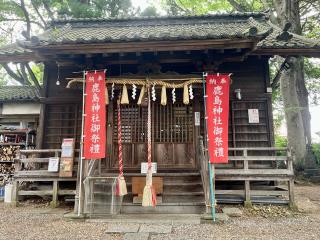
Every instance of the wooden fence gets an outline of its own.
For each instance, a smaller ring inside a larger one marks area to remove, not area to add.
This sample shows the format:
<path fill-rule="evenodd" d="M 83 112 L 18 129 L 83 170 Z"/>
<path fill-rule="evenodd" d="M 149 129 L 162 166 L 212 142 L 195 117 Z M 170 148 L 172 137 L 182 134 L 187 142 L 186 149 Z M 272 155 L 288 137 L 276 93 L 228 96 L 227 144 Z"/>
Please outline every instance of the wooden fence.
<path fill-rule="evenodd" d="M 286 197 L 289 199 L 280 199 L 288 202 L 292 206 L 294 203 L 294 194 L 293 190 L 294 182 L 293 157 L 290 150 L 287 148 L 262 147 L 258 148 L 229 148 L 229 164 L 224 165 L 216 164 L 213 170 L 215 173 L 215 182 L 228 182 L 232 181 L 243 182 L 243 189 L 224 189 L 220 185 L 220 188 L 215 190 L 215 195 L 220 195 L 239 196 L 244 198 L 244 204 L 251 205 L 253 195 L 258 196 L 271 196 Z M 199 154 L 202 180 L 204 188 L 206 205 L 210 207 L 210 194 L 208 170 L 208 159 L 204 147 L 202 138 L 201 137 L 199 147 Z M 251 189 L 254 183 L 258 182 L 271 182 L 281 184 L 285 183 L 286 185 L 285 189 L 272 186 L 261 186 L 260 189 Z"/>
<path fill-rule="evenodd" d="M 52 196 L 51 206 L 56 206 L 58 202 L 58 196 L 71 195 L 75 194 L 75 189 L 59 189 L 59 182 L 75 182 L 77 177 L 59 177 L 59 172 L 49 172 L 48 169 L 49 157 L 60 157 L 61 153 L 61 149 L 44 149 L 40 150 L 20 150 L 19 153 L 15 159 L 15 172 L 13 180 L 14 187 L 13 202 L 15 205 L 18 201 L 20 196 L 45 196 L 47 195 Z M 51 182 L 52 184 L 51 189 L 41 190 L 27 190 L 23 189 L 25 185 L 31 182 Z M 75 158 L 75 162 L 77 162 L 79 158 Z M 74 170 L 76 170 L 76 166 L 74 166 Z"/>

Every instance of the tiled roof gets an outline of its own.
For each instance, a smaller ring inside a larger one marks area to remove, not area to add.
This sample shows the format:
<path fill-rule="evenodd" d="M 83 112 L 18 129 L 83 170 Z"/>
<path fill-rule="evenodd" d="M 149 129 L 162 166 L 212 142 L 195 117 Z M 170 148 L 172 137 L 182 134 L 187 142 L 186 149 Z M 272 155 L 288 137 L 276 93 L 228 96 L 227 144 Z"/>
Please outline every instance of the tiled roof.
<path fill-rule="evenodd" d="M 45 32 L 37 36 L 32 37 L 32 41 L 17 44 L 13 44 L 0 49 L 0 57 L 5 58 L 6 56 L 23 55 L 29 54 L 29 58 L 40 57 L 36 54 L 30 55 L 31 51 L 34 47 L 38 49 L 56 45 L 82 44 L 133 42 L 188 40 L 233 39 L 255 39 L 257 43 L 256 51 L 262 50 L 283 49 L 293 49 L 298 50 L 302 53 L 307 48 L 309 52 L 313 49 L 320 49 L 320 40 L 313 40 L 294 34 L 287 32 L 291 37 L 287 41 L 277 38 L 282 33 L 282 29 L 270 23 L 268 16 L 264 13 L 233 13 L 231 14 L 224 14 L 193 16 L 165 17 L 147 17 L 96 19 L 79 19 L 59 20 L 53 21 Z M 253 34 L 248 33 L 249 30 L 253 30 Z"/>
<path fill-rule="evenodd" d="M 265 21 L 264 15 L 257 13 L 251 13 L 249 14 L 234 14 L 195 16 L 147 18 L 108 19 L 83 19 L 60 21 L 53 22 L 51 25 L 52 27 L 43 34 L 39 36 L 40 44 L 45 45 L 57 44 L 80 43 L 122 42 L 165 40 L 187 40 L 210 39 L 229 39 L 248 38 L 247 31 L 252 27 L 256 27 L 258 36 L 266 35 L 271 30 L 270 26 L 259 23 Z"/>
<path fill-rule="evenodd" d="M 83 19 L 61 20 L 55 21 L 51 23 L 51 27 L 43 34 L 39 36 L 40 45 L 68 44 L 75 43 L 126 42 L 142 41 L 165 40 L 189 40 L 212 39 L 243 39 L 248 38 L 248 30 L 253 27 L 258 31 L 255 37 L 265 38 L 258 43 L 258 48 L 320 48 L 320 41 L 316 41 L 294 34 L 289 41 L 278 40 L 277 37 L 282 31 L 280 28 L 270 23 L 268 17 L 263 13 L 234 13 L 230 14 L 224 14 L 193 16 L 167 17 L 145 17 L 118 19 L 117 18 L 103 19 Z"/>
<path fill-rule="evenodd" d="M 14 55 L 19 54 L 32 53 L 32 50 L 25 48 L 21 45 L 17 43 L 12 43 L 14 44 L 5 45 L 7 46 L 0 47 L 0 55 Z"/>
<path fill-rule="evenodd" d="M 0 103 L 3 102 L 8 102 L 27 101 L 37 101 L 39 100 L 39 96 L 38 92 L 36 88 L 32 86 L 1 86 L 0 89 Z"/>
<path fill-rule="evenodd" d="M 265 49 L 269 48 L 276 49 L 299 49 L 304 48 L 302 49 L 319 48 L 320 50 L 320 39 L 314 40 L 315 39 L 311 39 L 292 33 L 288 33 L 293 37 L 287 41 L 282 40 L 278 40 L 277 38 L 282 32 L 282 30 L 277 26 L 269 22 L 267 24 L 271 27 L 272 27 L 273 30 L 270 35 L 269 35 L 264 39 L 257 44 L 258 49 Z"/>

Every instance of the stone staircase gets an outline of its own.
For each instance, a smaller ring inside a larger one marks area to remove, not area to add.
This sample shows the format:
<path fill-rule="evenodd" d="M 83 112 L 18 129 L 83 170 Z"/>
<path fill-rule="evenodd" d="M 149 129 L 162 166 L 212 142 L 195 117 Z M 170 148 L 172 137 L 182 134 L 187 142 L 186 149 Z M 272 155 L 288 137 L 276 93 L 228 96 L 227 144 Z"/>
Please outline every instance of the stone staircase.
<path fill-rule="evenodd" d="M 133 173 L 126 173 L 125 177 L 127 185 L 128 194 L 123 199 L 120 213 L 125 214 L 141 214 L 146 213 L 169 214 L 197 214 L 204 213 L 205 211 L 204 195 L 203 190 L 200 173 L 196 172 L 180 173 L 182 172 L 173 172 L 169 173 L 157 173 L 152 176 L 163 177 L 163 187 L 162 202 L 159 202 L 155 208 L 151 207 L 142 207 L 140 203 L 133 203 L 133 199 L 131 177 L 136 176 L 141 176 L 141 174 Z M 103 187 L 101 183 L 95 183 L 93 194 L 94 203 L 92 205 L 93 208 L 102 209 L 103 201 L 111 197 L 112 192 L 111 190 L 111 181 L 108 188 L 104 183 Z M 102 175 L 105 177 L 115 176 L 115 174 L 110 173 Z"/>

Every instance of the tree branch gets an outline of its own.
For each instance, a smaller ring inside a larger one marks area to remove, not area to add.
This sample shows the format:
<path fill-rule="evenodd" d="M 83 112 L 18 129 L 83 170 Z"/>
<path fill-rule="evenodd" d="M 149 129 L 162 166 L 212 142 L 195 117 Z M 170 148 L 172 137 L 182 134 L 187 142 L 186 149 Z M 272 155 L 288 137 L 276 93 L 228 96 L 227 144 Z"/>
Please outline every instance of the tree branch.
<path fill-rule="evenodd" d="M 9 64 L 3 63 L 1 64 L 6 71 L 9 75 L 11 77 L 18 82 L 23 85 L 24 85 L 24 80 L 21 76 L 17 75 L 14 71 L 12 71 L 8 65 Z"/>
<path fill-rule="evenodd" d="M 20 0 L 21 6 L 20 6 L 23 12 L 26 19 L 26 23 L 27 27 L 26 34 L 24 34 L 24 37 L 28 40 L 30 40 L 31 36 L 31 24 L 29 14 L 25 6 L 25 4 L 24 0 Z"/>
<path fill-rule="evenodd" d="M 54 15 L 50 8 L 50 7 L 47 2 L 48 1 L 43 1 L 43 5 L 47 12 L 49 17 L 51 20 L 52 22 L 54 19 Z"/>
<path fill-rule="evenodd" d="M 34 73 L 28 63 L 26 63 L 25 66 L 30 76 L 32 81 L 35 85 L 39 93 L 41 93 L 41 87 L 38 80 L 34 74 Z"/>
<path fill-rule="evenodd" d="M 24 85 L 31 85 L 29 81 L 28 76 L 26 72 L 24 64 L 21 63 L 20 65 L 20 69 L 18 71 L 21 76 L 24 80 Z"/>
<path fill-rule="evenodd" d="M 43 27 L 41 28 L 45 28 L 47 25 L 46 21 L 44 19 L 40 13 L 37 6 L 36 7 L 33 0 L 31 0 L 31 3 L 40 20 L 42 21 Z"/>
<path fill-rule="evenodd" d="M 5 18 L 7 19 L 1 19 L 0 22 L 16 22 L 14 21 L 19 22 L 25 22 L 25 19 L 11 19 Z M 31 20 L 30 19 L 30 23 L 35 24 L 42 28 L 44 28 L 44 27 L 41 23 Z"/>
<path fill-rule="evenodd" d="M 234 0 L 228 0 L 228 1 L 231 5 L 231 6 L 237 10 L 237 11 L 241 12 L 245 12 L 246 11 L 241 4 L 240 4 Z"/>

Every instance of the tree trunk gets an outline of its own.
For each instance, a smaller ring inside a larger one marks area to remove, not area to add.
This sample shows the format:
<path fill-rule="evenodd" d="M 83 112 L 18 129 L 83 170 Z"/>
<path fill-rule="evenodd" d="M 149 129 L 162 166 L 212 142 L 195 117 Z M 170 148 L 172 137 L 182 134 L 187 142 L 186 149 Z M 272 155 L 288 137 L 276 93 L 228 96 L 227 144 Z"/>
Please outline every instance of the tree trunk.
<path fill-rule="evenodd" d="M 284 105 L 287 128 L 288 144 L 292 149 L 295 156 L 295 165 L 296 169 L 303 169 L 304 167 L 306 153 L 306 141 L 303 121 L 297 88 L 298 79 L 301 74 L 301 69 L 299 65 L 299 60 L 295 58 L 290 58 L 289 62 L 290 64 L 290 68 L 287 72 L 283 73 L 280 81 L 281 91 L 283 99 Z"/>
<path fill-rule="evenodd" d="M 307 157 L 311 150 L 310 143 L 311 145 L 311 133 L 309 105 L 308 96 L 308 92 L 306 88 L 304 74 L 304 65 L 303 58 L 290 58 L 289 62 L 290 64 L 290 69 L 281 76 L 281 90 L 283 98 L 285 110 L 285 115 L 287 124 L 288 140 L 288 144 L 293 149 L 295 156 L 297 168 L 302 169 L 307 165 L 314 165 L 307 161 L 312 159 Z M 292 25 L 290 31 L 300 35 L 302 34 L 302 29 L 300 19 L 300 15 L 299 0 L 274 0 L 274 4 L 277 14 L 277 18 L 279 25 L 283 27 L 289 21 Z"/>

